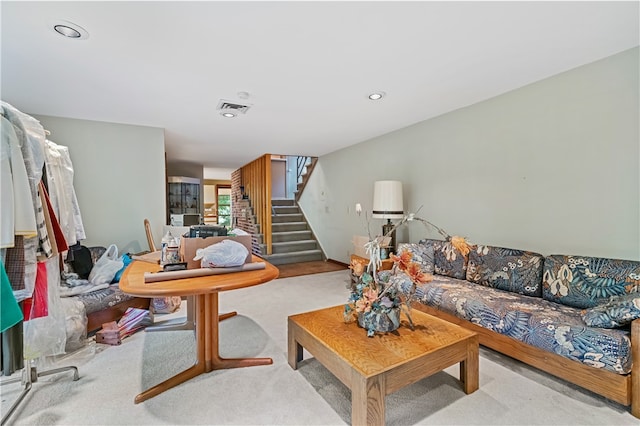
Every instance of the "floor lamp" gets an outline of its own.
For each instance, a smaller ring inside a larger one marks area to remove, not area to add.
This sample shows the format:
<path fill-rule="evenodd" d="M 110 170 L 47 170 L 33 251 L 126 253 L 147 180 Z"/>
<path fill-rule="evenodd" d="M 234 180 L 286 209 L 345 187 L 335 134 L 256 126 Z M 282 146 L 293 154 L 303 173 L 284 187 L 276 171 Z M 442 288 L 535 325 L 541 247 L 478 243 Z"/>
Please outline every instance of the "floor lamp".
<path fill-rule="evenodd" d="M 390 241 L 391 250 L 395 253 L 396 244 L 395 231 L 391 232 L 393 225 L 390 219 L 402 219 L 404 216 L 403 205 L 402 182 L 387 180 L 385 181 L 376 181 L 374 185 L 374 193 L 372 217 L 376 219 L 387 219 L 387 223 L 383 225 L 383 236 L 387 235 L 390 231 L 391 243 Z"/>

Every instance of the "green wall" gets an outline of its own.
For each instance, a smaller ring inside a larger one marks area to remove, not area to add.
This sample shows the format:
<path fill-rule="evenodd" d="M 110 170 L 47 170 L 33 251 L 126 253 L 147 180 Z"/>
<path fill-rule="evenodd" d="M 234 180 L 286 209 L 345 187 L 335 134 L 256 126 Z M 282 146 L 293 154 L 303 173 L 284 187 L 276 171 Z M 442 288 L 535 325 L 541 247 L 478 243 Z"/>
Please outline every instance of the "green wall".
<path fill-rule="evenodd" d="M 135 253 L 148 249 L 143 222 L 147 217 L 152 225 L 154 237 L 159 242 L 165 218 L 165 207 L 164 130 L 159 128 L 45 116 L 34 115 L 51 134 L 48 138 L 56 144 L 68 146 L 74 169 L 74 186 L 80 207 L 87 238 L 81 244 L 88 246 L 117 244 L 120 254 L 128 252 Z"/>
<path fill-rule="evenodd" d="M 405 210 L 414 211 L 423 206 L 418 215 L 445 229 L 449 234 L 465 236 L 474 243 L 533 250 L 545 254 L 575 254 L 640 260 L 639 48 L 635 48 L 551 77 L 496 97 L 419 123 L 321 157 L 301 199 L 301 206 L 328 257 L 346 263 L 352 250 L 352 235 L 368 235 L 365 215 L 357 216 L 354 211 L 355 203 L 361 203 L 364 210 L 370 211 L 374 181 L 390 179 L 403 181 Z M 414 222 L 399 235 L 399 241 L 415 241 L 425 237 L 440 237 L 435 231 Z M 369 220 L 371 236 L 381 233 L 382 220 Z"/>

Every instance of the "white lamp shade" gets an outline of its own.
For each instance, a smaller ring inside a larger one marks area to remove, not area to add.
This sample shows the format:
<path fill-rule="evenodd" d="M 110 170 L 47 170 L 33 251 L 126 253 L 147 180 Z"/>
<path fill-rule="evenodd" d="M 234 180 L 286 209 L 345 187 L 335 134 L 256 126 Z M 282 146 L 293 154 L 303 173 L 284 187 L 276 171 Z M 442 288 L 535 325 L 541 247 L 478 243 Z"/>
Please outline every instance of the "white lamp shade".
<path fill-rule="evenodd" d="M 404 217 L 403 205 L 402 182 L 398 181 L 376 181 L 374 185 L 374 195 L 372 217 L 378 219 L 400 219 Z"/>

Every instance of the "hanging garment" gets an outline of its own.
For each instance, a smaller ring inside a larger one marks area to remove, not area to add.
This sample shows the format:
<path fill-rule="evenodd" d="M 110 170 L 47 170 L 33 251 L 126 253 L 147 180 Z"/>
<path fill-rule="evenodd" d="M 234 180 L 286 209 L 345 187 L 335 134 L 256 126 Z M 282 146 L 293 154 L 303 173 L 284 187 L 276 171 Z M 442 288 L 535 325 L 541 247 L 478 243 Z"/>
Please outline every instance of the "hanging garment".
<path fill-rule="evenodd" d="M 37 266 L 37 271 L 35 288 L 32 297 L 28 299 L 26 299 L 23 305 L 23 311 L 24 321 L 28 321 L 32 319 L 46 317 L 48 314 L 48 286 L 47 267 L 45 262 L 39 262 Z"/>
<path fill-rule="evenodd" d="M 38 236 L 38 240 L 37 257 L 39 261 L 42 261 L 53 256 L 53 251 L 47 230 L 46 220 L 44 210 L 46 207 L 43 205 L 39 187 L 36 188 L 38 200 L 36 210 L 36 216 Z"/>
<path fill-rule="evenodd" d="M 47 181 L 48 191 L 52 206 L 68 245 L 71 246 L 82 240 L 86 239 L 84 228 L 79 206 L 73 184 L 74 171 L 68 148 L 46 139 L 45 144 L 45 163 L 47 171 Z"/>
<path fill-rule="evenodd" d="M 23 319 L 23 314 L 15 298 L 7 275 L 5 269 L 4 264 L 0 262 L 0 311 L 0 332 L 3 332 L 16 324 Z"/>
<path fill-rule="evenodd" d="M 1 333 L 2 339 L 2 349 L 1 353 L 2 363 L 2 374 L 5 376 L 11 376 L 14 372 L 24 368 L 23 345 L 23 322 L 18 322 L 17 324 Z"/>
<path fill-rule="evenodd" d="M 0 124 L 2 135 L 1 140 L 2 146 L 1 150 L 0 199 L 0 247 L 13 247 L 14 241 L 14 235 L 22 235 L 28 237 L 33 237 L 37 235 L 35 215 L 33 201 L 31 200 L 29 182 L 18 138 L 12 124 L 3 117 L 0 117 Z"/>
<path fill-rule="evenodd" d="M 52 255 L 56 256 L 56 255 L 60 254 L 58 250 L 57 243 L 54 232 L 53 227 L 52 215 L 50 213 L 47 204 L 45 194 L 44 185 L 40 184 L 38 189 L 39 194 L 43 206 L 43 210 L 47 232 L 50 237 L 49 241 L 51 246 Z M 53 217 L 55 220 L 55 215 Z"/>
<path fill-rule="evenodd" d="M 14 247 L 6 249 L 5 258 L 5 267 L 12 290 L 17 292 L 25 289 L 25 260 L 24 237 L 20 235 L 16 235 L 14 239 Z M 20 301 L 30 295 L 26 295 L 18 300 Z"/>
<path fill-rule="evenodd" d="M 35 286 L 37 262 L 37 257 L 38 237 L 23 239 L 24 251 L 24 288 L 21 292 L 15 292 L 14 294 L 19 302 L 27 298 L 31 297 Z"/>
<path fill-rule="evenodd" d="M 42 169 L 44 165 L 44 154 L 45 134 L 44 129 L 36 119 L 28 115 L 21 112 L 6 102 L 1 102 L 2 108 L 1 113 L 13 126 L 19 142 L 29 182 L 29 187 L 34 208 L 37 229 L 39 240 L 36 249 L 37 254 L 42 258 L 48 258 L 52 256 L 51 248 L 48 242 L 48 237 L 46 233 L 46 226 L 41 202 L 38 195 L 37 186 L 42 177 Z"/>
<path fill-rule="evenodd" d="M 56 216 L 51 205 L 46 188 L 44 186 L 42 180 L 39 185 L 39 193 L 42 199 L 42 203 L 44 207 L 45 219 L 47 227 L 47 232 L 50 237 L 52 249 L 54 255 L 68 251 L 68 246 L 65 239 Z"/>

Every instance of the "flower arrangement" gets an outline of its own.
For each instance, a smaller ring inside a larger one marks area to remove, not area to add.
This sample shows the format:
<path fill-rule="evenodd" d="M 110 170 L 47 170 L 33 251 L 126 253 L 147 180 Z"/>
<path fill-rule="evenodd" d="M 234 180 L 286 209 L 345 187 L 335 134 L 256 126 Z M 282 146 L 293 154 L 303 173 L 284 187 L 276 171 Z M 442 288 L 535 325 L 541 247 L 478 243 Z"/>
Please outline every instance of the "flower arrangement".
<path fill-rule="evenodd" d="M 397 223 L 385 236 L 372 239 L 365 246 L 366 251 L 370 258 L 368 263 L 356 260 L 351 261 L 350 268 L 355 279 L 349 285 L 351 292 L 349 299 L 344 308 L 344 316 L 345 322 L 351 322 L 357 320 L 360 325 L 367 330 L 367 337 L 373 337 L 376 331 L 392 331 L 400 327 L 400 311 L 404 312 L 408 320 L 410 327 L 413 331 L 413 323 L 411 317 L 411 306 L 417 286 L 432 281 L 434 276 L 423 271 L 418 263 L 414 262 L 412 253 L 407 250 L 402 251 L 396 255 L 391 255 L 394 265 L 390 273 L 377 273 L 381 266 L 380 251 L 381 242 L 400 226 L 415 220 L 434 227 L 453 246 L 466 256 L 469 252 L 470 247 L 465 238 L 456 236 L 451 237 L 446 232 L 427 221 L 410 214 Z M 399 281 L 390 279 L 397 271 L 401 271 L 408 276 L 412 284 L 410 291 L 405 294 L 399 287 Z"/>

